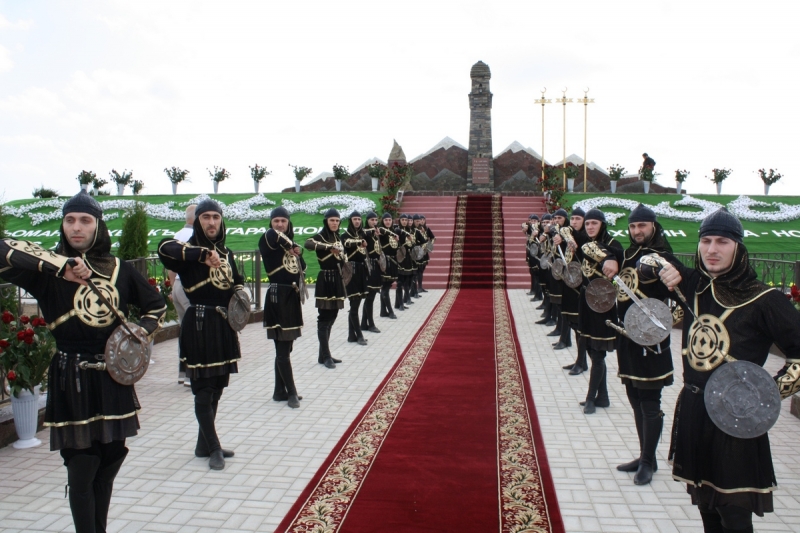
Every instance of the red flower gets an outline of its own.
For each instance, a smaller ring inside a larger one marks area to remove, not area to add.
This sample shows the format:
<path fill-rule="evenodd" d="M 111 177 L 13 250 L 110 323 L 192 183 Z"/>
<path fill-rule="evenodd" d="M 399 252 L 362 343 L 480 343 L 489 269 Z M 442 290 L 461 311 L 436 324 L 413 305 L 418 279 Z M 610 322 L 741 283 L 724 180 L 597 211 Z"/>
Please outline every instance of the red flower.
<path fill-rule="evenodd" d="M 23 341 L 26 336 L 25 331 L 23 330 L 19 331 L 18 330 L 16 337 L 17 335 L 17 340 Z"/>
<path fill-rule="evenodd" d="M 35 334 L 34 330 L 29 328 L 25 330 L 24 329 L 23 334 L 28 338 L 32 338 Z"/>
<path fill-rule="evenodd" d="M 24 341 L 23 342 L 28 345 L 33 344 L 34 340 L 33 337 L 25 337 Z"/>
<path fill-rule="evenodd" d="M 12 381 L 16 379 L 16 374 L 13 370 L 9 370 L 11 371 L 8 371 L 7 376 L 6 376 L 9 381 Z"/>
<path fill-rule="evenodd" d="M 3 339 L 0 339 L 0 348 L 6 348 L 10 346 L 10 344 L 7 340 Z"/>
<path fill-rule="evenodd" d="M 4 311 L 2 315 L 2 319 L 3 323 L 8 324 L 12 322 L 14 320 L 14 316 L 8 311 Z"/>
<path fill-rule="evenodd" d="M 30 320 L 31 319 L 27 316 L 23 315 L 19 319 L 22 324 L 28 324 Z"/>
<path fill-rule="evenodd" d="M 32 321 L 31 325 L 34 327 L 42 327 L 47 325 L 47 321 L 40 317 L 35 317 Z"/>
<path fill-rule="evenodd" d="M 170 287 L 171 285 L 171 283 L 169 279 L 166 279 L 164 283 L 166 287 Z"/>
<path fill-rule="evenodd" d="M 156 286 L 157 284 L 157 280 L 154 278 L 150 278 L 149 277 L 148 282 L 151 286 Z"/>

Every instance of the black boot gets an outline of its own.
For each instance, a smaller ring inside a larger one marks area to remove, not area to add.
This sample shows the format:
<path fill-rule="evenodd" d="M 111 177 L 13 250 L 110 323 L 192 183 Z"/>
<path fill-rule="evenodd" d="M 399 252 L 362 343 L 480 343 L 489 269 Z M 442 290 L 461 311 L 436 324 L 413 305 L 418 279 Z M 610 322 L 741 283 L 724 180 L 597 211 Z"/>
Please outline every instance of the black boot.
<path fill-rule="evenodd" d="M 281 379 L 284 384 L 287 395 L 288 406 L 291 408 L 300 408 L 299 399 L 293 377 L 293 371 L 291 363 L 290 354 L 292 341 L 275 341 L 276 349 L 276 363 Z"/>
<path fill-rule="evenodd" d="M 369 331 L 375 333 L 379 333 L 380 331 L 375 325 L 373 316 L 374 302 L 377 291 L 374 289 L 368 289 L 368 294 L 365 299 L 361 322 L 361 331 Z"/>
<path fill-rule="evenodd" d="M 598 392 L 606 372 L 605 357 L 607 352 L 592 349 L 588 351 L 592 361 L 589 383 L 589 387 L 584 407 L 584 414 L 593 414 L 595 410 Z"/>
<path fill-rule="evenodd" d="M 367 342 L 364 338 L 361 330 L 358 311 L 360 303 L 360 298 L 356 297 L 350 299 L 350 307 L 348 315 L 348 321 L 349 329 L 348 342 L 354 342 L 360 345 L 366 345 Z"/>
<path fill-rule="evenodd" d="M 222 470 L 225 464 L 221 447 L 216 431 L 215 424 L 215 416 L 212 403 L 214 395 L 212 389 L 202 389 L 195 394 L 195 413 L 202 436 L 206 444 L 206 448 L 209 452 L 209 468 L 216 470 Z"/>
<path fill-rule="evenodd" d="M 412 278 L 410 275 L 406 280 L 404 286 L 404 298 L 403 303 L 406 305 L 414 305 L 414 303 L 411 299 L 412 282 Z"/>
<path fill-rule="evenodd" d="M 576 330 L 577 357 L 575 362 L 570 369 L 569 375 L 579 375 L 588 369 L 586 347 L 587 339 L 579 335 Z"/>
<path fill-rule="evenodd" d="M 562 333 L 562 329 L 565 327 L 562 315 L 559 312 L 558 316 L 555 329 L 547 334 L 547 336 L 558 336 L 560 337 Z"/>
<path fill-rule="evenodd" d="M 96 533 L 96 498 L 94 488 L 94 481 L 101 462 L 100 457 L 93 455 L 77 455 L 70 458 L 67 464 L 67 468 L 69 492 L 69 501 L 76 533 Z"/>
<path fill-rule="evenodd" d="M 638 471 L 643 443 L 643 427 L 641 405 L 638 400 L 631 399 L 631 404 L 633 409 L 635 425 L 636 427 L 639 443 L 640 452 L 640 456 L 633 460 L 627 463 L 619 465 L 615 468 L 619 471 L 628 472 L 636 472 Z"/>
<path fill-rule="evenodd" d="M 644 406 L 643 407 L 643 434 L 642 451 L 638 470 L 634 476 L 634 484 L 639 485 L 645 485 L 650 483 L 656 468 L 656 450 L 663 426 L 663 412 L 659 411 L 655 416 L 646 416 Z"/>
<path fill-rule="evenodd" d="M 418 273 L 418 289 L 420 293 L 424 293 L 428 292 L 427 290 L 423 288 L 423 284 L 424 268 L 422 268 Z"/>
<path fill-rule="evenodd" d="M 381 289 L 381 297 L 382 309 L 386 310 L 381 312 L 381 316 L 387 317 L 391 319 L 395 319 L 397 318 L 392 308 L 391 301 L 390 291 L 390 287 L 386 287 Z"/>
<path fill-rule="evenodd" d="M 559 341 L 554 347 L 555 350 L 559 350 L 567 348 L 572 346 L 571 335 L 572 329 L 570 326 L 569 320 L 565 317 L 564 317 L 560 336 Z"/>
<path fill-rule="evenodd" d="M 275 385 L 273 395 L 273 400 L 278 402 L 288 400 L 288 394 L 285 385 L 281 376 L 278 366 L 277 355 L 274 361 L 274 367 Z"/>
<path fill-rule="evenodd" d="M 398 278 L 395 296 L 395 303 L 394 308 L 402 311 L 406 309 L 404 305 L 403 289 L 403 285 Z"/>
<path fill-rule="evenodd" d="M 98 533 L 106 533 L 107 520 L 113 488 L 114 480 L 118 473 L 128 453 L 128 448 L 122 448 L 123 452 L 119 457 L 112 461 L 108 465 L 100 467 L 95 476 L 93 487 L 95 498 L 95 531 Z"/>
<path fill-rule="evenodd" d="M 545 310 L 547 305 L 549 304 L 549 296 L 546 294 L 542 292 L 543 296 L 542 299 L 541 297 L 542 303 L 538 306 L 536 308 L 537 310 L 542 309 L 540 310 Z M 547 315 L 542 315 L 545 316 Z"/>

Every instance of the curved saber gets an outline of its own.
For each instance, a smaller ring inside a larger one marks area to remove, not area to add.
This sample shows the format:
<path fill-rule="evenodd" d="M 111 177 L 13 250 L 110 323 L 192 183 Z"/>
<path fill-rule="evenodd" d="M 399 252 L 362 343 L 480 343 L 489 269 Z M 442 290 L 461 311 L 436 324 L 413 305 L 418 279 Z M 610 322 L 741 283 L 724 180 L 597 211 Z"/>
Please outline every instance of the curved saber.
<path fill-rule="evenodd" d="M 614 280 L 649 319 L 658 327 L 666 331 L 667 329 L 652 313 L 648 308 L 643 305 L 638 297 L 625 283 L 618 275 L 614 275 Z"/>
<path fill-rule="evenodd" d="M 623 335 L 629 339 L 637 344 L 635 340 L 631 338 L 625 329 L 614 323 L 610 320 L 606 320 L 605 322 L 608 327 L 610 327 L 619 333 Z M 658 352 L 647 346 L 640 345 L 646 350 L 654 354 L 658 355 Z"/>

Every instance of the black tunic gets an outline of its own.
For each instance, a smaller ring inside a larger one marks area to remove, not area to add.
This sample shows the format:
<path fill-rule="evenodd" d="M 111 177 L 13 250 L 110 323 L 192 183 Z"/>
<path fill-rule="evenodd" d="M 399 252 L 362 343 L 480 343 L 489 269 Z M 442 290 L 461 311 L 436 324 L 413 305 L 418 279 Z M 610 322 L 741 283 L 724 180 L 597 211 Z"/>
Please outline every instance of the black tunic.
<path fill-rule="evenodd" d="M 398 246 L 398 237 L 393 231 L 385 227 L 380 227 L 380 245 L 383 252 L 386 257 L 386 269 L 381 275 L 382 282 L 392 282 L 397 280 L 398 276 L 398 266 L 396 258 L 396 253 Z"/>
<path fill-rule="evenodd" d="M 369 261 L 371 267 L 367 281 L 367 288 L 370 290 L 379 290 L 381 286 L 382 273 L 379 266 L 378 261 L 382 253 L 381 243 L 379 233 L 379 227 L 364 229 L 364 234 L 368 244 L 367 248 L 368 254 L 367 261 Z"/>
<path fill-rule="evenodd" d="M 398 262 L 398 276 L 411 276 L 414 270 L 414 266 L 411 257 L 411 250 L 414 245 L 414 236 L 412 232 L 408 230 L 408 227 L 402 227 L 398 225 L 394 227 L 394 232 L 399 236 L 399 245 L 405 249 L 405 256 L 403 260 Z"/>
<path fill-rule="evenodd" d="M 341 245 L 341 239 L 338 233 L 324 228 L 321 232 L 307 240 L 304 245 L 306 249 L 315 251 L 320 268 L 315 287 L 316 309 L 343 309 L 346 295 L 345 288 L 341 274 L 341 266 L 344 259 L 344 252 L 340 253 L 338 257 L 331 252 L 335 245 Z"/>
<path fill-rule="evenodd" d="M 96 302 L 96 297 L 87 287 L 62 279 L 67 257 L 43 250 L 37 244 L 7 239 L 0 242 L 0 277 L 24 289 L 36 298 L 56 342 L 58 351 L 52 359 L 48 373 L 48 394 L 44 425 L 51 428 L 50 450 L 90 448 L 93 441 L 107 443 L 136 435 L 139 427 L 137 412 L 140 408 L 133 386 L 122 385 L 113 380 L 107 371 L 77 369 L 78 363 L 83 360 L 95 362 L 95 355 L 104 354 L 107 341 L 119 323 L 110 310 Z M 116 258 L 112 271 L 103 273 L 94 271 L 90 277 L 124 316 L 128 316 L 128 305 L 134 305 L 140 309 L 142 317 L 139 324 L 151 338 L 160 325 L 166 310 L 165 299 L 129 264 Z"/>
<path fill-rule="evenodd" d="M 355 229 L 351 226 L 347 230 L 342 237 L 344 247 L 347 260 L 351 265 L 352 269 L 352 276 L 346 288 L 348 298 L 360 298 L 367 295 L 367 284 L 368 274 L 366 265 L 368 249 L 361 246 L 363 242 L 368 239 L 362 228 Z"/>
<path fill-rule="evenodd" d="M 193 380 L 222 376 L 238 372 L 238 361 L 241 357 L 238 334 L 231 327 L 220 311 L 226 308 L 235 291 L 243 289 L 244 280 L 237 267 L 233 252 L 226 247 L 223 242 L 209 245 L 215 248 L 222 262 L 220 268 L 212 268 L 203 263 L 212 249 L 197 244 L 205 237 L 198 218 L 195 223 L 195 233 L 188 243 L 166 238 L 159 243 L 158 254 L 164 266 L 180 275 L 184 290 L 191 304 L 182 320 L 180 336 L 180 358 L 186 365 L 186 376 Z M 224 233 L 224 224 L 220 231 Z"/>
<path fill-rule="evenodd" d="M 615 350 L 615 343 L 617 336 L 616 331 L 605 324 L 607 319 L 617 324 L 618 317 L 616 305 L 604 313 L 598 313 L 589 308 L 586 298 L 586 288 L 591 281 L 605 277 L 602 272 L 603 263 L 608 260 L 620 262 L 623 254 L 622 246 L 615 240 L 611 238 L 604 231 L 605 235 L 597 244 L 607 254 L 607 258 L 599 263 L 588 257 L 579 249 L 578 255 L 582 260 L 583 283 L 581 287 L 580 302 L 580 321 L 579 330 L 582 337 L 586 339 L 588 348 L 607 352 Z"/>
<path fill-rule="evenodd" d="M 703 502 L 712 507 L 734 505 L 748 509 L 759 515 L 773 510 L 772 493 L 777 486 L 771 458 L 768 433 L 753 439 L 741 439 L 727 435 L 714 425 L 707 413 L 702 392 L 698 394 L 685 387 L 680 394 L 676 407 L 669 456 L 673 466 L 673 478 L 686 483 L 695 503 Z M 673 263 L 680 270 L 682 278 L 680 286 L 690 303 L 695 302 L 695 315 L 711 314 L 720 318 L 726 313 L 723 324 L 730 338 L 729 354 L 735 358 L 762 366 L 766 362 L 772 342 L 781 347 L 788 360 L 798 360 L 800 356 L 800 315 L 782 293 L 764 286 L 761 294 L 734 307 L 725 307 L 718 302 L 706 277 L 697 270 Z M 687 358 L 683 356 L 683 374 L 685 383 L 702 391 L 713 371 L 703 372 L 696 370 L 688 364 Z M 682 345 L 686 350 L 691 322 L 688 314 L 683 326 Z"/>
<path fill-rule="evenodd" d="M 263 325 L 267 330 L 267 338 L 283 341 L 290 341 L 300 337 L 303 319 L 299 288 L 305 269 L 303 258 L 293 255 L 292 250 L 299 245 L 286 235 L 271 228 L 259 239 L 259 248 L 270 283 L 265 303 Z"/>

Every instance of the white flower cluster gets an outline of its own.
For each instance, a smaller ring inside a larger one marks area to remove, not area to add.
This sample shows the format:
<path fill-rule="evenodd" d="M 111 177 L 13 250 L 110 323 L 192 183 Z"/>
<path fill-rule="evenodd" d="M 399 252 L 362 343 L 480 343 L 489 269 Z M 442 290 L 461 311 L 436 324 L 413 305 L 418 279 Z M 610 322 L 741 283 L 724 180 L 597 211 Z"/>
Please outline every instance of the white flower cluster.
<path fill-rule="evenodd" d="M 784 222 L 794 220 L 800 218 L 800 206 L 793 206 L 778 202 L 771 203 L 754 200 L 746 196 L 741 196 L 727 205 L 728 210 L 741 220 L 765 222 Z M 752 211 L 751 207 L 771 207 L 777 209 L 777 211 L 771 212 Z"/>
<path fill-rule="evenodd" d="M 291 213 L 322 214 L 329 208 L 334 207 L 338 208 L 342 217 L 348 217 L 353 211 L 359 211 L 363 215 L 370 211 L 374 211 L 376 207 L 374 201 L 364 198 L 351 195 L 334 195 L 320 197 L 297 203 L 287 199 L 283 199 L 283 206 Z"/>
<path fill-rule="evenodd" d="M 314 214 L 323 213 L 328 207 L 339 207 L 344 218 L 354 211 L 366 212 L 375 209 L 375 203 L 371 200 L 351 195 L 335 195 L 316 198 L 298 203 L 285 199 L 283 205 L 291 212 Z M 31 203 L 18 208 L 4 207 L 4 213 L 20 218 L 27 216 L 31 217 L 31 224 L 35 226 L 48 221 L 61 219 L 61 211 L 66 200 L 54 198 Z M 250 198 L 227 205 L 223 202 L 218 202 L 222 207 L 226 219 L 240 221 L 269 219 L 270 210 L 258 210 L 253 208 L 259 206 L 273 206 L 277 203 L 260 193 Z M 160 204 L 144 203 L 148 217 L 160 220 L 175 221 L 184 221 L 185 214 L 183 210 L 173 209 L 175 202 L 170 201 Z M 133 209 L 140 200 L 118 200 L 100 201 L 105 220 L 117 219 L 122 212 Z M 183 207 L 209 199 L 208 195 L 202 194 L 178 205 Z M 55 208 L 47 213 L 31 213 L 41 208 Z"/>

